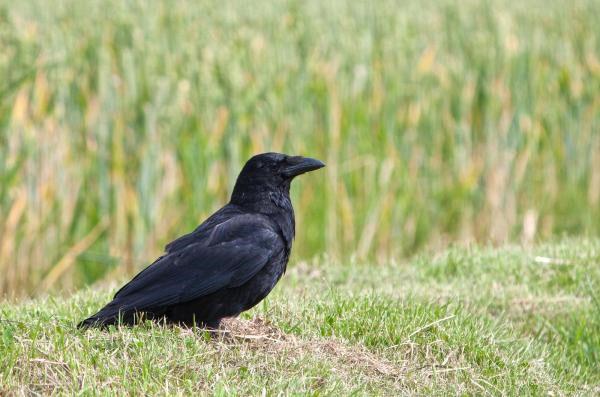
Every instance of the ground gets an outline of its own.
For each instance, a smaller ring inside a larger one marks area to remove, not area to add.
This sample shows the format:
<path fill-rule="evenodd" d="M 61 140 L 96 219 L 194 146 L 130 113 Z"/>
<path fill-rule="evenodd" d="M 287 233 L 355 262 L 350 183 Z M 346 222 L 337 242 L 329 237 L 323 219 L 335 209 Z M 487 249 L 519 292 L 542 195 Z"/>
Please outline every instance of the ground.
<path fill-rule="evenodd" d="M 240 318 L 228 320 L 217 334 L 147 323 L 135 328 L 82 331 L 75 328 L 75 324 L 106 302 L 119 284 L 96 286 L 68 296 L 0 304 L 0 394 L 63 393 L 188 394 L 204 390 L 219 395 L 336 394 L 396 395 L 400 394 L 589 395 L 600 393 L 600 260 L 600 240 L 567 240 L 527 247 L 513 246 L 501 248 L 452 248 L 441 254 L 424 254 L 411 260 L 378 265 L 348 262 L 338 263 L 328 258 L 295 263 L 266 301 Z"/>

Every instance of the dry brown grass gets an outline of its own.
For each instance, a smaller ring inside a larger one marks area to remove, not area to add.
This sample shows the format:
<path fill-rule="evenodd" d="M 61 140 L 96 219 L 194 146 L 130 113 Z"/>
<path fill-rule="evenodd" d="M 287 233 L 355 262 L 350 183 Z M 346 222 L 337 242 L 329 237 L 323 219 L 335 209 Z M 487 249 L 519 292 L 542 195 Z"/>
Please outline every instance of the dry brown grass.
<path fill-rule="evenodd" d="M 449 349 L 444 359 L 440 362 L 436 352 L 444 342 L 439 340 L 427 345 L 421 345 L 411 341 L 409 336 L 403 344 L 388 347 L 385 351 L 371 351 L 363 346 L 352 344 L 345 340 L 337 337 L 323 338 L 307 338 L 285 333 L 270 323 L 256 317 L 251 320 L 235 319 L 228 319 L 224 321 L 220 330 L 216 332 L 213 346 L 218 351 L 225 351 L 232 347 L 246 349 L 265 355 L 283 357 L 291 363 L 307 356 L 321 362 L 331 364 L 331 370 L 349 381 L 357 376 L 385 386 L 388 391 L 391 387 L 399 392 L 408 393 L 427 387 L 435 376 L 437 382 L 456 382 L 459 374 L 473 385 L 483 381 L 465 361 L 461 351 Z M 421 332 L 424 328 L 415 330 L 414 334 Z M 465 385 L 464 390 L 472 389 Z"/>
<path fill-rule="evenodd" d="M 406 371 L 406 367 L 401 367 L 385 358 L 368 351 L 365 347 L 352 346 L 340 339 L 336 338 L 319 340 L 311 339 L 304 339 L 294 335 L 284 333 L 273 325 L 259 318 L 253 318 L 252 320 L 234 319 L 228 319 L 224 322 L 223 327 L 216 342 L 226 344 L 232 343 L 238 346 L 241 342 L 251 349 L 255 349 L 267 354 L 303 355 L 308 354 L 318 357 L 328 362 L 338 363 L 336 370 L 343 371 L 349 371 L 357 369 L 371 375 L 388 377 L 395 380 Z"/>

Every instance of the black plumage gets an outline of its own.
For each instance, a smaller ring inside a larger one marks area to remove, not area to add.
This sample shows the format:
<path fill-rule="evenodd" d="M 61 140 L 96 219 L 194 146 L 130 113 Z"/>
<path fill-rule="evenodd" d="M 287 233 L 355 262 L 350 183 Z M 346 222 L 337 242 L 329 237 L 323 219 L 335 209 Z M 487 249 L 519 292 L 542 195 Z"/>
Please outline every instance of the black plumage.
<path fill-rule="evenodd" d="M 289 194 L 290 183 L 295 176 L 323 167 L 323 163 L 314 159 L 275 153 L 266 153 L 252 157 L 243 168 L 237 180 L 229 203 L 212 215 L 192 232 L 173 241 L 166 246 L 164 255 L 142 271 L 116 293 L 113 300 L 98 312 L 80 323 L 79 327 L 102 326 L 119 323 L 131 325 L 143 318 L 216 328 L 222 318 L 234 316 L 253 307 L 268 295 L 285 271 L 291 249 L 295 231 L 294 213 Z"/>

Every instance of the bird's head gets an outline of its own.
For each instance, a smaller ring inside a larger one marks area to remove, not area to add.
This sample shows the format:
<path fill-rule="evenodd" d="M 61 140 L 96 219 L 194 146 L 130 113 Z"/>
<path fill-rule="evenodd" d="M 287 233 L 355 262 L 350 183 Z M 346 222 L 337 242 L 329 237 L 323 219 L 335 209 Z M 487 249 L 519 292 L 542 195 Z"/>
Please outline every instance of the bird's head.
<path fill-rule="evenodd" d="M 297 176 L 308 172 L 316 170 L 325 166 L 321 161 L 311 158 L 299 156 L 290 156 L 278 153 L 262 153 L 254 156 L 248 160 L 239 175 L 236 182 L 232 196 L 232 202 L 247 199 L 257 194 L 272 191 L 284 190 L 288 192 L 291 180 Z"/>

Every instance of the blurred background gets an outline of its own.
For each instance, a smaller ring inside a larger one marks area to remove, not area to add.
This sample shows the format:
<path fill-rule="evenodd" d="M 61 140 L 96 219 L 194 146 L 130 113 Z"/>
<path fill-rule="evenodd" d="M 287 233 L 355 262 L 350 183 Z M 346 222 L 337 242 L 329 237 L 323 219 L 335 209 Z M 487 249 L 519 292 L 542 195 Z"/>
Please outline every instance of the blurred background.
<path fill-rule="evenodd" d="M 210 213 L 226 203 L 241 166 L 250 155 L 268 150 L 313 156 L 327 162 L 327 169 L 295 180 L 292 191 L 299 229 L 292 262 L 325 254 L 333 260 L 355 260 L 372 263 L 407 257 L 423 250 L 438 250 L 451 243 L 528 243 L 561 235 L 600 235 L 600 2 L 595 0 L 453 1 L 330 0 L 208 1 L 158 1 L 0 0 L 0 296 L 20 297 L 77 288 L 95 281 L 124 277 L 144 267 L 160 253 L 167 242 L 191 230 Z"/>

